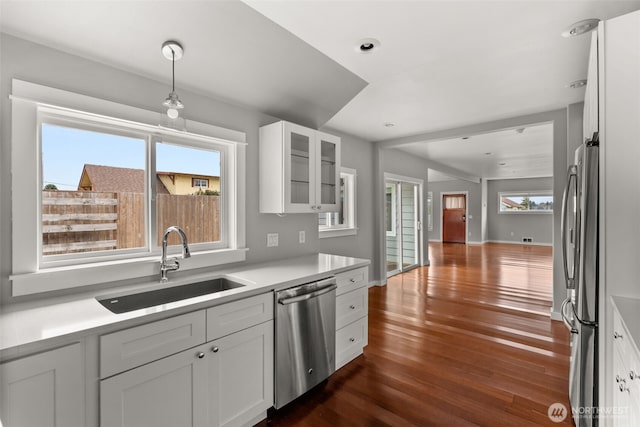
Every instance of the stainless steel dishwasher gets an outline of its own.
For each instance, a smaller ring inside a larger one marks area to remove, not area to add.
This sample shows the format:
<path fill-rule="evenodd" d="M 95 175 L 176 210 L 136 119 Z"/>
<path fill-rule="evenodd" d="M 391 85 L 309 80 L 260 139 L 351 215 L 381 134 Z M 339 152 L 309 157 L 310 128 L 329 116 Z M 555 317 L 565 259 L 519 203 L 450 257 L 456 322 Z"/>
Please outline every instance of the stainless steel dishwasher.
<path fill-rule="evenodd" d="M 276 292 L 275 305 L 276 310 L 275 326 L 276 330 L 275 361 L 275 408 L 279 409 L 324 380 L 335 371 L 335 321 L 336 279 L 331 277 L 325 279 Z"/>

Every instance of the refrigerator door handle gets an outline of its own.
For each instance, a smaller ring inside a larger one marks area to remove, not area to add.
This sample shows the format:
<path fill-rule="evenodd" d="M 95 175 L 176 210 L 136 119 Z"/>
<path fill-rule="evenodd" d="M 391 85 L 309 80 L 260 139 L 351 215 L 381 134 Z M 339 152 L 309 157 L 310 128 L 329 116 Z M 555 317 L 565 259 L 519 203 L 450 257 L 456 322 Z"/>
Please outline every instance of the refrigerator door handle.
<path fill-rule="evenodd" d="M 573 324 L 573 323 L 569 318 L 566 312 L 566 307 L 571 303 L 571 299 L 567 297 L 563 302 L 561 306 L 561 311 L 562 319 L 565 324 L 571 333 L 577 334 L 579 332 L 578 331 Z"/>
<path fill-rule="evenodd" d="M 574 200 L 577 200 L 578 191 L 577 186 L 577 168 L 574 164 L 568 167 L 567 178 L 567 183 L 563 195 L 562 203 L 561 226 L 562 246 L 563 266 L 566 285 L 568 289 L 575 289 L 576 254 L 576 250 L 578 243 L 575 237 L 577 229 L 567 229 L 567 216 L 568 204 L 570 196 L 574 196 Z M 568 263 L 568 257 L 567 238 L 570 237 L 571 241 L 574 245 L 574 257 L 573 268 L 570 275 Z M 570 195 L 572 181 L 575 181 L 574 187 L 575 189 L 575 193 Z M 574 224 L 576 224 L 576 213 L 574 213 Z M 567 232 L 572 233 L 568 236 Z"/>

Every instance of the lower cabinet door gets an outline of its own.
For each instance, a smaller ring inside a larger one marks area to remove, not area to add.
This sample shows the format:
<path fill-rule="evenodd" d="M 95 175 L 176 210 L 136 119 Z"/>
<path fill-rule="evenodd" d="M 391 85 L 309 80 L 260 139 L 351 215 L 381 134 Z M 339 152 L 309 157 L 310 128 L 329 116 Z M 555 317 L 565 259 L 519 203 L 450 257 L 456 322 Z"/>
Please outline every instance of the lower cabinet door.
<path fill-rule="evenodd" d="M 114 376 L 101 381 L 100 390 L 100 427 L 174 427 L 178 426 L 189 427 L 208 427 L 208 397 L 206 352 L 208 348 L 205 344 Z"/>
<path fill-rule="evenodd" d="M 0 425 L 7 427 L 52 427 L 56 426 L 75 427 L 84 426 L 84 353 L 82 344 L 74 344 L 69 346 L 0 364 Z"/>
<path fill-rule="evenodd" d="M 217 420 L 212 420 L 212 425 L 225 426 L 237 426 L 257 422 L 256 418 L 273 405 L 273 358 L 274 352 L 273 335 L 274 324 L 272 320 L 235 333 L 209 343 L 209 350 L 214 356 L 209 359 L 210 390 L 213 406 L 217 408 Z"/>

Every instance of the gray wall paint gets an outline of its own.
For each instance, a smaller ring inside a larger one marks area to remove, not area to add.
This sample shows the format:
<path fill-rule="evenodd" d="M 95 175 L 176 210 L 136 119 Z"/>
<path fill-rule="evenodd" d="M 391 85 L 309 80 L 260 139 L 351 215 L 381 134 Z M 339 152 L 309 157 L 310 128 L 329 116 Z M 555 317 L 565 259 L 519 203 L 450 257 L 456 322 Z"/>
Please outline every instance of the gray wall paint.
<path fill-rule="evenodd" d="M 522 243 L 522 237 L 532 237 L 533 243 L 551 245 L 553 241 L 553 215 L 549 213 L 505 214 L 498 214 L 499 201 L 498 192 L 515 191 L 534 191 L 547 190 L 552 191 L 553 185 L 553 178 L 543 178 L 498 180 L 488 180 L 487 208 L 488 240 L 492 241 L 515 242 Z M 559 201 L 555 202 L 556 209 L 560 207 Z"/>
<path fill-rule="evenodd" d="M 343 139 L 342 157 L 344 165 L 356 168 L 358 175 L 358 235 L 340 238 L 318 239 L 317 216 L 313 214 L 288 215 L 284 217 L 258 213 L 258 127 L 278 120 L 249 108 L 223 102 L 178 89 L 181 97 L 186 106 L 185 112 L 189 119 L 245 132 L 248 145 L 247 150 L 246 179 L 247 183 L 246 206 L 247 261 L 255 262 L 286 258 L 320 251 L 372 259 L 374 255 L 372 228 L 374 213 L 372 206 L 372 148 L 368 142 L 340 133 Z M 11 79 L 15 78 L 150 110 L 161 111 L 160 104 L 170 89 L 166 81 L 161 83 L 130 73 L 0 33 L 0 50 L 2 57 L 0 64 L 0 109 L 2 116 L 0 153 L 0 282 L 3 303 L 9 300 L 9 276 L 11 269 L 11 164 L 11 104 L 9 100 Z M 266 235 L 269 231 L 279 233 L 279 248 L 266 248 Z M 301 229 L 306 231 L 308 243 L 298 244 L 298 233 Z M 372 278 L 377 270 L 371 267 Z"/>
<path fill-rule="evenodd" d="M 568 123 L 567 148 L 567 166 L 574 163 L 574 156 L 575 150 L 583 143 L 583 122 L 584 102 L 568 105 L 567 111 Z"/>
<path fill-rule="evenodd" d="M 429 183 L 429 189 L 433 194 L 433 230 L 429 232 L 429 240 L 440 241 L 442 238 L 441 229 L 441 225 L 442 194 L 450 192 L 467 192 L 467 241 L 470 243 L 482 243 L 482 185 L 462 180 L 454 180 L 452 181 L 446 181 Z"/>

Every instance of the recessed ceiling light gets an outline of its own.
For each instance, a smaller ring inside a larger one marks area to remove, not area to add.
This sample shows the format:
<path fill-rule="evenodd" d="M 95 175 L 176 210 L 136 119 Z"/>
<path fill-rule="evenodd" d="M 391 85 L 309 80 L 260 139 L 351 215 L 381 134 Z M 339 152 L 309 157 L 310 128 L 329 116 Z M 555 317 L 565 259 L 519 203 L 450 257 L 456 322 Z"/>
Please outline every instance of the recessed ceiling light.
<path fill-rule="evenodd" d="M 591 31 L 595 29 L 600 21 L 599 19 L 594 18 L 592 19 L 587 19 L 579 21 L 571 25 L 564 30 L 561 34 L 565 38 L 577 36 Z"/>
<path fill-rule="evenodd" d="M 499 162 L 498 165 L 501 166 L 505 166 L 506 164 L 506 162 Z"/>
<path fill-rule="evenodd" d="M 525 128 L 518 128 L 514 130 L 519 134 L 522 134 L 524 132 Z"/>
<path fill-rule="evenodd" d="M 465 136 L 460 139 L 465 140 L 467 140 L 471 138 L 469 136 Z"/>
<path fill-rule="evenodd" d="M 490 152 L 485 152 L 484 155 L 489 156 L 493 154 Z"/>
<path fill-rule="evenodd" d="M 384 126 L 388 128 L 394 127 L 395 125 L 394 123 L 388 122 L 383 124 L 385 125 Z"/>
<path fill-rule="evenodd" d="M 580 79 L 582 80 L 577 80 L 572 82 L 565 86 L 568 88 L 570 88 L 574 89 L 583 87 L 587 84 L 587 80 L 585 79 Z"/>
<path fill-rule="evenodd" d="M 356 46 L 355 49 L 361 53 L 370 53 L 380 48 L 380 41 L 376 39 L 372 38 L 366 38 L 359 41 Z"/>

